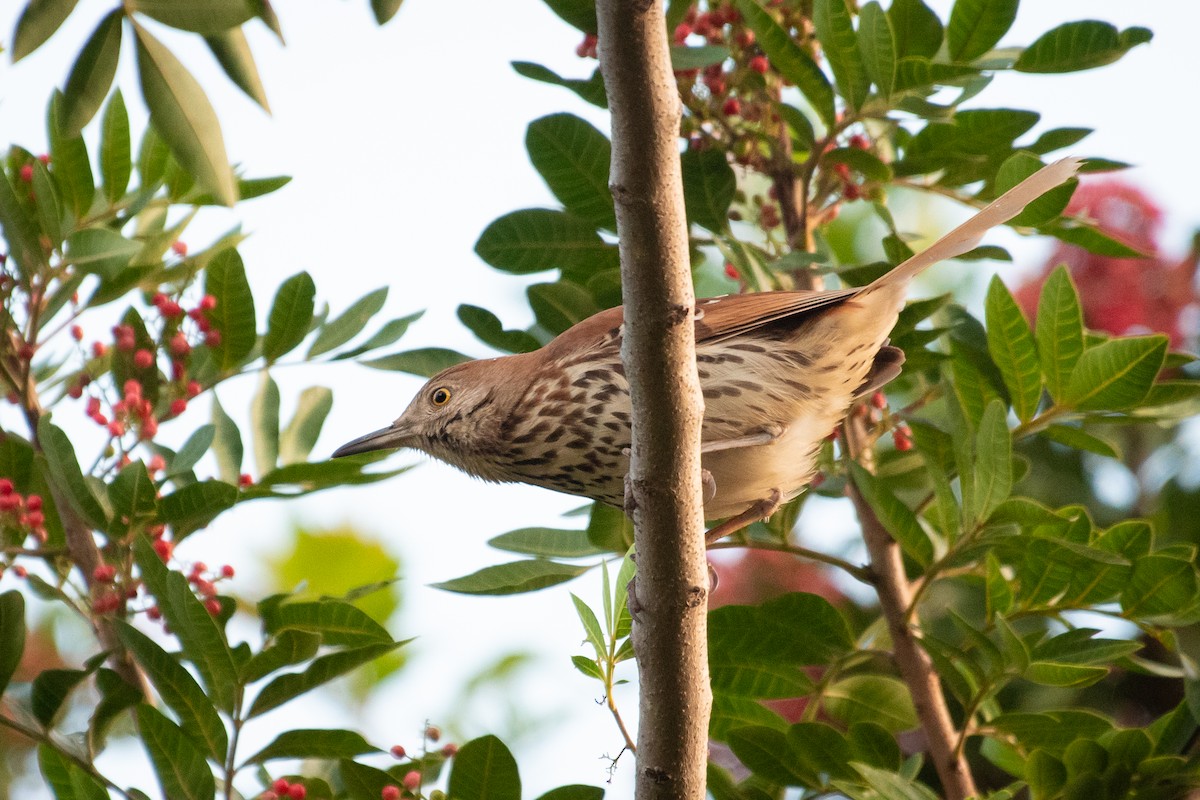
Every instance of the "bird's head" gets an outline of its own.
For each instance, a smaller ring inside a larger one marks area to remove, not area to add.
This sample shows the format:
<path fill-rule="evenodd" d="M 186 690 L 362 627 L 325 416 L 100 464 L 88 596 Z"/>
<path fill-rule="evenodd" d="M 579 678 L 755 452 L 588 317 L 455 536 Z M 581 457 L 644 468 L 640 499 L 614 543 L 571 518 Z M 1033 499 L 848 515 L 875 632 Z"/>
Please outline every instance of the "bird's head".
<path fill-rule="evenodd" d="M 498 417 L 497 400 L 503 396 L 500 362 L 508 360 L 502 358 L 463 363 L 444 370 L 433 377 L 423 386 L 404 411 L 391 425 L 357 438 L 341 446 L 332 454 L 333 458 L 386 449 L 412 448 L 473 471 L 461 462 L 484 449 L 492 425 Z"/>

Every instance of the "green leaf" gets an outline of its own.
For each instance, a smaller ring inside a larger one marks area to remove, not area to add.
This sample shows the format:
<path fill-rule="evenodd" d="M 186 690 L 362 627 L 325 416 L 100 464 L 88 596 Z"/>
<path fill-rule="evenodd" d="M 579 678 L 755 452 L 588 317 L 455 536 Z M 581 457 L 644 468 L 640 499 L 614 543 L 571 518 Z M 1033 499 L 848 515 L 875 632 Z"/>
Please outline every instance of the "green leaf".
<path fill-rule="evenodd" d="M 1146 397 L 1164 361 L 1168 343 L 1167 336 L 1151 335 L 1114 339 L 1091 348 L 1084 353 L 1073 370 L 1062 401 L 1063 405 L 1081 410 L 1119 410 L 1133 407 Z"/>
<path fill-rule="evenodd" d="M 387 786 L 398 786 L 397 776 L 376 768 L 360 764 L 350 760 L 339 760 L 338 770 L 347 793 L 349 800 L 377 800 L 381 798 L 383 789 Z"/>
<path fill-rule="evenodd" d="M 324 387 L 309 387 L 301 393 L 296 410 L 291 420 L 281 433 L 279 448 L 280 462 L 285 465 L 295 464 L 306 460 L 314 447 L 327 417 L 332 408 L 333 400 L 332 390 Z"/>
<path fill-rule="evenodd" d="M 77 0 L 29 0 L 18 20 L 12 40 L 12 59 L 14 63 L 31 53 L 39 47 L 54 34 L 75 8 Z"/>
<path fill-rule="evenodd" d="M 8 176 L 0 173 L 0 227 L 9 250 L 8 254 L 10 267 L 15 265 L 17 275 L 31 276 L 48 268 L 45 254 L 40 245 L 37 223 L 30 215 L 26 205 L 19 201 Z"/>
<path fill-rule="evenodd" d="M 715 658 L 753 662 L 810 665 L 824 664 L 851 649 L 853 641 L 845 619 L 827 600 L 815 595 L 797 592 L 787 594 L 758 606 L 727 606 L 711 610 L 709 616 L 709 645 Z"/>
<path fill-rule="evenodd" d="M 1060 265 L 1048 277 L 1042 288 L 1037 310 L 1036 327 L 1037 348 L 1046 385 L 1052 399 L 1059 403 L 1064 399 L 1070 378 L 1084 352 L 1084 334 L 1082 312 L 1077 292 L 1065 265 Z"/>
<path fill-rule="evenodd" d="M 687 217 L 689 221 L 711 231 L 720 232 L 728 229 L 728 214 L 736 189 L 736 177 L 723 151 L 717 149 L 700 151 L 688 149 L 681 156 L 682 180 Z"/>
<path fill-rule="evenodd" d="M 1134 560 L 1133 570 L 1120 596 L 1121 606 L 1126 616 L 1152 622 L 1157 619 L 1169 620 L 1177 614 L 1187 611 L 1195 605 L 1197 597 L 1197 579 L 1195 567 L 1187 561 L 1158 554 L 1151 554 Z"/>
<path fill-rule="evenodd" d="M 149 755 L 164 795 L 175 800 L 213 800 L 216 790 L 215 781 L 203 755 L 190 738 L 181 728 L 153 707 L 146 704 L 137 707 L 136 716 L 140 737 Z"/>
<path fill-rule="evenodd" d="M 895 738 L 882 726 L 872 722 L 858 722 L 849 726 L 847 738 L 853 751 L 855 761 L 864 762 L 883 769 L 894 770 L 899 769 L 901 762 L 901 753 Z"/>
<path fill-rule="evenodd" d="M 68 135 L 77 135 L 99 109 L 112 84 L 118 62 L 124 14 L 119 10 L 106 15 L 79 53 L 69 75 L 64 89 L 63 128 Z"/>
<path fill-rule="evenodd" d="M 735 658 L 728 660 L 723 656 L 718 659 L 710 659 L 711 684 L 715 693 L 722 695 L 766 699 L 784 699 L 801 697 L 813 691 L 813 684 L 800 667 L 788 664 L 776 664 L 741 661 Z"/>
<path fill-rule="evenodd" d="M 470 357 L 456 351 L 444 348 L 429 347 L 400 352 L 378 358 L 365 360 L 358 362 L 366 366 L 383 370 L 404 372 L 428 378 L 451 366 L 471 360 Z"/>
<path fill-rule="evenodd" d="M 871 675 L 854 675 L 838 681 L 826 689 L 824 705 L 829 713 L 846 724 L 861 722 L 872 722 L 880 725 L 894 734 L 914 727 L 917 723 L 916 713 L 910 696 L 904 684 L 896 678 Z"/>
<path fill-rule="evenodd" d="M 50 241 L 56 244 L 64 239 L 64 226 L 63 212 L 56 188 L 48 170 L 39 160 L 32 163 L 32 188 L 40 225 L 42 231 Z"/>
<path fill-rule="evenodd" d="M 1038 155 L 1042 155 L 1074 145 L 1092 133 L 1094 129 L 1077 127 L 1065 127 L 1052 129 L 1042 133 L 1034 143 L 1024 148 Z"/>
<path fill-rule="evenodd" d="M 898 54 L 902 56 L 913 56 L 931 58 L 938 52 L 944 37 L 944 30 L 940 18 L 921 0 L 893 0 L 887 12 L 895 38 Z"/>
<path fill-rule="evenodd" d="M 523 209 L 501 216 L 486 227 L 475 244 L 475 252 L 485 262 L 496 269 L 515 274 L 528 274 L 553 269 L 560 269 L 590 275 L 599 270 L 619 267 L 617 248 L 605 242 L 596 231 L 594 225 L 567 212 L 545 209 Z"/>
<path fill-rule="evenodd" d="M 862 778 L 876 793 L 878 797 L 894 800 L 938 800 L 938 796 L 928 788 L 911 777 L 907 777 L 893 771 L 880 769 L 866 764 L 854 763 L 852 765 Z"/>
<path fill-rule="evenodd" d="M 195 531 L 205 527 L 221 513 L 234 505 L 238 497 L 238 487 L 215 479 L 188 484 L 161 498 L 159 502 L 159 513 L 163 522 L 172 525 L 177 541 Z"/>
<path fill-rule="evenodd" d="M 544 0 L 545 4 L 557 15 L 563 20 L 583 33 L 597 33 L 598 29 L 596 9 L 594 0 Z"/>
<path fill-rule="evenodd" d="M 66 433 L 51 423 L 49 415 L 43 415 L 38 421 L 38 441 L 46 457 L 50 472 L 57 484 L 65 489 L 69 501 L 76 512 L 94 529 L 107 529 L 108 517 L 83 475 L 70 440 Z"/>
<path fill-rule="evenodd" d="M 118 232 L 106 227 L 77 229 L 67 238 L 67 258 L 86 272 L 96 274 L 103 279 L 113 279 L 129 266 L 131 260 L 141 251 L 141 246 L 138 242 L 127 239 Z"/>
<path fill-rule="evenodd" d="M 849 764 L 853 757 L 851 749 L 846 739 L 838 730 L 827 724 L 818 722 L 803 722 L 792 725 L 788 730 L 786 736 L 790 751 L 798 765 L 804 768 L 814 777 L 827 776 L 832 779 L 853 780 L 859 776 Z"/>
<path fill-rule="evenodd" d="M 997 275 L 993 277 L 988 290 L 985 307 L 986 311 L 988 350 L 1000 372 L 1010 396 L 1014 412 L 1022 422 L 1027 422 L 1035 415 L 1041 398 L 1042 386 L 1039 355 L 1033 334 L 1021 310 L 1007 288 Z"/>
<path fill-rule="evenodd" d="M 193 593 L 188 581 L 181 572 L 168 569 L 145 537 L 138 537 L 134 544 L 134 555 L 147 591 L 154 596 L 171 630 L 178 639 L 184 656 L 196 666 L 214 704 L 226 711 L 232 711 L 237 674 L 232 654 L 219 624 Z"/>
<path fill-rule="evenodd" d="M 268 631 L 273 634 L 290 630 L 296 630 L 319 634 L 326 645 L 340 645 L 355 647 L 392 643 L 392 638 L 382 626 L 363 611 L 349 602 L 333 599 L 325 599 L 318 601 L 305 601 L 285 603 L 264 616 Z"/>
<path fill-rule="evenodd" d="M 370 744 L 358 733 L 353 731 L 332 729 L 299 729 L 284 732 L 279 735 L 269 744 L 246 761 L 247 764 L 260 763 L 270 760 L 287 758 L 300 759 L 319 759 L 323 760 L 349 758 L 359 755 L 381 752 L 378 748 Z"/>
<path fill-rule="evenodd" d="M 199 83 L 171 52 L 134 21 L 134 30 L 137 37 L 137 63 L 142 90 L 155 130 L 169 146 L 177 161 L 224 205 L 231 206 L 237 201 L 237 190 L 227 156 L 218 118 Z M 161 6 L 180 9 L 185 13 L 197 13 L 206 18 L 210 15 L 194 4 L 183 4 L 168 0 L 160 0 Z"/>
<path fill-rule="evenodd" d="M 933 543 L 922 528 L 916 514 L 905 505 L 878 479 L 855 461 L 849 461 L 850 469 L 855 485 L 876 514 L 880 522 L 907 554 L 924 568 L 932 562 L 934 555 Z"/>
<path fill-rule="evenodd" d="M 1021 53 L 1012 67 L 1019 72 L 1038 73 L 1061 73 L 1089 69 L 1115 62 L 1133 47 L 1150 41 L 1154 35 L 1147 28 L 1135 27 L 1120 31 L 1110 23 L 1092 20 L 1064 23 L 1043 34 Z"/>
<path fill-rule="evenodd" d="M 308 272 L 300 272 L 290 277 L 282 283 L 276 293 L 270 310 L 262 348 L 264 357 L 269 365 L 299 345 L 311 328 L 314 310 L 315 284 Z"/>
<path fill-rule="evenodd" d="M 560 113 L 534 120 L 528 127 L 525 141 L 530 160 L 554 195 L 570 213 L 594 226 L 616 231 L 616 221 L 613 200 L 608 187 L 611 156 L 611 144 L 605 135 L 591 124 L 575 115 Z"/>
<path fill-rule="evenodd" d="M 703 45 L 699 46 L 673 45 L 670 48 L 670 56 L 672 69 L 677 72 L 687 70 L 704 68 L 724 61 L 729 58 L 731 54 L 729 48 L 721 45 Z"/>
<path fill-rule="evenodd" d="M 91 674 L 91 670 L 57 669 L 47 669 L 39 673 L 33 680 L 30 705 L 33 714 L 43 728 L 48 729 L 53 727 L 55 720 L 71 692 Z"/>
<path fill-rule="evenodd" d="M 458 319 L 483 342 L 497 349 L 511 353 L 530 352 L 539 348 L 540 344 L 537 339 L 525 331 L 505 329 L 498 317 L 489 310 L 476 306 L 463 304 L 457 308 Z"/>
<path fill-rule="evenodd" d="M 897 58 L 895 36 L 891 26 L 889 15 L 885 13 L 879 3 L 873 0 L 861 7 L 858 34 L 859 49 L 864 66 L 870 79 L 878 88 L 880 94 L 885 97 L 890 96 L 894 90 Z"/>
<path fill-rule="evenodd" d="M 733 729 L 727 739 L 727 743 L 741 762 L 757 776 L 784 786 L 804 786 L 810 778 L 798 768 L 784 733 L 765 726 L 748 726 Z"/>
<path fill-rule="evenodd" d="M 891 180 L 892 176 L 891 168 L 871 152 L 856 148 L 836 148 L 827 152 L 824 157 L 826 164 L 845 164 L 871 181 L 878 182 L 885 182 Z"/>
<path fill-rule="evenodd" d="M 237 486 L 240 480 L 244 451 L 240 432 L 235 422 L 224 410 L 215 393 L 212 398 L 212 422 L 214 429 L 213 451 L 217 461 L 219 476 L 224 483 Z"/>
<path fill-rule="evenodd" d="M 245 0 L 191 0 L 187 3 L 181 3 L 174 0 L 129 0 L 130 7 L 167 25 L 181 30 L 208 35 L 217 33 L 239 26 L 256 16 L 253 5 Z"/>
<path fill-rule="evenodd" d="M 1078 427 L 1063 425 L 1050 425 L 1041 431 L 1042 435 L 1051 440 L 1072 448 L 1093 453 L 1110 458 L 1119 459 L 1121 456 L 1115 445 L 1107 440 L 1092 434 Z"/>
<path fill-rule="evenodd" d="M 114 625 L 118 637 L 134 656 L 164 702 L 178 716 L 181 730 L 218 763 L 224 760 L 228 743 L 227 732 L 212 703 L 190 673 L 173 657 L 146 635 L 122 620 L 117 620 Z"/>
<path fill-rule="evenodd" d="M 393 344 L 405 334 L 411 324 L 423 316 L 424 311 L 419 311 L 407 316 L 391 320 L 386 323 L 377 331 L 361 343 L 348 350 L 343 351 L 334 356 L 333 360 L 342 360 L 356 357 L 371 350 Z"/>
<path fill-rule="evenodd" d="M 207 453 L 215 438 L 215 425 L 205 424 L 197 428 L 168 462 L 167 475 L 175 475 L 189 472 L 202 457 Z"/>
<path fill-rule="evenodd" d="M 109 800 L 110 796 L 104 784 L 74 761 L 48 744 L 43 743 L 38 746 L 38 757 L 39 769 L 57 800 Z"/>
<path fill-rule="evenodd" d="M 151 478 L 143 461 L 133 461 L 123 468 L 108 487 L 108 496 L 113 510 L 114 522 L 118 530 L 123 531 L 130 527 L 124 521 L 132 521 L 154 515 L 158 506 L 158 487 Z"/>
<path fill-rule="evenodd" d="M 511 562 L 487 567 L 469 575 L 443 582 L 430 584 L 435 588 L 462 594 L 503 595 L 531 592 L 567 581 L 587 571 L 590 567 L 586 565 L 573 565 L 540 559 Z"/>
<path fill-rule="evenodd" d="M 601 72 L 597 67 L 590 79 L 585 80 L 564 78 L 555 72 L 542 65 L 529 62 L 514 61 L 511 65 L 518 74 L 537 81 L 567 88 L 585 101 L 603 109 L 608 109 L 607 98 Z"/>
<path fill-rule="evenodd" d="M 362 665 L 381 657 L 401 647 L 404 642 L 374 644 L 333 653 L 317 658 L 302 672 L 281 675 L 265 686 L 256 697 L 248 713 L 249 719 L 279 706 Z"/>
<path fill-rule="evenodd" d="M 559 787 L 551 790 L 539 796 L 536 800 L 602 800 L 606 792 L 602 788 L 578 784 L 572 784 Z"/>
<path fill-rule="evenodd" d="M 252 400 L 251 408 L 252 440 L 256 464 L 260 476 L 276 468 L 279 457 L 280 435 L 279 427 L 280 423 L 279 413 L 280 395 L 278 386 L 265 369 L 260 373 L 258 388 Z"/>
<path fill-rule="evenodd" d="M 497 737 L 488 735 L 469 741 L 460 748 L 453 761 L 453 766 L 449 777 L 448 794 L 458 800 L 521 800 L 521 785 L 516 762 L 508 748 Z"/>
<path fill-rule="evenodd" d="M 378 25 L 382 25 L 388 22 L 399 10 L 404 0 L 371 0 L 371 5 L 372 11 Z"/>
<path fill-rule="evenodd" d="M 609 551 L 594 545 L 590 540 L 586 530 L 565 530 L 540 527 L 520 529 L 501 534 L 487 541 L 490 546 L 504 551 L 548 558 L 577 558 L 594 555 L 601 555 Z"/>
<path fill-rule="evenodd" d="M 813 5 L 812 20 L 817 37 L 823 47 L 825 55 L 833 71 L 838 90 L 850 108 L 858 110 L 866 98 L 869 90 L 870 82 L 859 48 L 850 13 L 845 0 L 815 0 Z"/>
<path fill-rule="evenodd" d="M 1007 223 L 1015 227 L 1042 225 L 1059 217 L 1067 207 L 1078 181 L 1073 179 L 1046 192 L 1026 205 L 1022 211 Z M 1013 187 L 1043 167 L 1042 160 L 1026 152 L 1017 152 L 1005 160 L 996 174 L 995 190 L 998 195 Z"/>
<path fill-rule="evenodd" d="M 557 335 L 601 310 L 588 292 L 572 281 L 559 281 L 552 283 L 540 283 L 527 287 L 526 294 L 530 305 L 539 324 L 553 334 Z"/>
<path fill-rule="evenodd" d="M 950 59 L 957 62 L 970 62 L 992 49 L 1009 30 L 1015 18 L 1019 0 L 956 0 L 951 12 L 947 29 L 947 44 Z"/>
<path fill-rule="evenodd" d="M 1108 669 L 1104 667 L 1082 666 L 1070 664 L 1040 661 L 1036 661 L 1031 663 L 1022 676 L 1035 683 L 1048 686 L 1063 687 L 1075 687 L 1079 688 L 1091 685 L 1106 677 L 1108 673 Z"/>
<path fill-rule="evenodd" d="M 256 323 L 254 302 L 241 257 L 235 249 L 229 248 L 222 251 L 210 261 L 205 271 L 205 291 L 216 299 L 217 305 L 207 313 L 214 329 L 220 332 L 220 343 L 211 348 L 218 364 L 223 371 L 231 370 L 242 362 L 251 352 L 257 342 Z"/>
<path fill-rule="evenodd" d="M 245 35 L 241 28 L 231 28 L 225 31 L 205 36 L 206 43 L 227 76 L 230 80 L 263 109 L 269 113 L 270 109 L 254 58 Z M 244 200 L 248 196 L 243 192 L 241 196 Z"/>
<path fill-rule="evenodd" d="M 988 519 L 993 511 L 1010 495 L 1012 487 L 1012 440 L 1006 421 L 1006 410 L 1000 401 L 994 399 L 986 408 L 979 424 L 976 441 L 974 471 L 974 491 L 970 504 L 964 496 L 964 511 L 968 528 L 972 528 Z"/>
<path fill-rule="evenodd" d="M 10 590 L 0 595 L 0 694 L 4 691 L 20 663 L 26 641 L 26 627 L 24 615 L 25 605 L 23 595 L 15 590 Z"/>
<path fill-rule="evenodd" d="M 1145 258 L 1146 254 L 1114 238 L 1098 228 L 1095 224 L 1075 219 L 1071 220 L 1059 220 L 1040 227 L 1039 232 L 1053 236 L 1063 242 L 1081 247 L 1093 254 L 1119 258 Z"/>
<path fill-rule="evenodd" d="M 132 169 L 130 129 L 128 117 L 121 92 L 118 88 L 112 95 L 102 118 L 100 148 L 100 169 L 105 195 L 110 203 L 115 203 L 125 195 Z"/>
<path fill-rule="evenodd" d="M 83 218 L 90 209 L 95 195 L 95 186 L 86 144 L 79 134 L 68 132 L 63 124 L 65 100 L 62 94 L 56 91 L 51 101 L 47 125 L 54 174 L 65 204 L 72 210 L 77 218 Z"/>
<path fill-rule="evenodd" d="M 296 630 L 287 630 L 275 637 L 270 645 L 252 657 L 241 669 L 241 679 L 248 684 L 257 681 L 283 667 L 304 662 L 316 656 L 320 645 L 320 639 L 318 635 Z"/>
<path fill-rule="evenodd" d="M 594 647 L 598 658 L 603 658 L 607 649 L 607 638 L 594 612 L 589 608 L 585 602 L 573 593 L 570 595 L 578 617 L 584 629 L 587 641 Z"/>
<path fill-rule="evenodd" d="M 774 68 L 785 78 L 798 87 L 826 125 L 833 126 L 836 122 L 833 89 L 825 75 L 809 54 L 802 49 L 788 33 L 757 0 L 737 0 L 737 8 L 743 15 L 746 25 L 755 33 L 758 43 Z"/>
<path fill-rule="evenodd" d="M 310 359 L 341 346 L 359 334 L 366 326 L 374 315 L 380 311 L 387 299 L 388 287 L 380 287 L 355 301 L 337 318 L 322 325 L 315 340 L 309 349 L 306 358 Z"/>

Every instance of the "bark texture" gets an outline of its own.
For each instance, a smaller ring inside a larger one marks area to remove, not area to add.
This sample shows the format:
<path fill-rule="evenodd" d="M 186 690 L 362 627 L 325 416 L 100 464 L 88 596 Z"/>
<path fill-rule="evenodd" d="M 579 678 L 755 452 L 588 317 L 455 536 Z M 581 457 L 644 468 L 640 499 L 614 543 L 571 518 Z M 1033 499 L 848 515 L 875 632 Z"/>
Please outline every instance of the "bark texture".
<path fill-rule="evenodd" d="M 625 324 L 622 354 L 632 395 L 632 454 L 626 504 L 634 519 L 638 570 L 635 591 L 636 620 L 633 636 L 639 665 L 640 689 L 636 798 L 704 798 L 711 693 L 707 662 L 707 611 L 708 577 L 704 545 L 699 450 L 703 403 L 695 362 L 692 287 L 678 145 L 680 105 L 670 63 L 663 4 L 654 0 L 598 0 L 599 56 L 612 116 L 612 185 L 619 231 Z"/>

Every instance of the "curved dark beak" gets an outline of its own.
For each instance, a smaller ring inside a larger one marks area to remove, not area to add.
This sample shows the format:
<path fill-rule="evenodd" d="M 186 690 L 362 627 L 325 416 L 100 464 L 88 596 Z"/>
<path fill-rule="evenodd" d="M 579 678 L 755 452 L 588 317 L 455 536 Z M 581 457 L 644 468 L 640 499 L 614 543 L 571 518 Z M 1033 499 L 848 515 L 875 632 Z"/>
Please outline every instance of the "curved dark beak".
<path fill-rule="evenodd" d="M 388 449 L 394 449 L 410 446 L 409 441 L 411 436 L 407 428 L 394 425 L 380 429 L 357 438 L 343 445 L 332 453 L 331 458 L 338 458 L 362 453 Z"/>

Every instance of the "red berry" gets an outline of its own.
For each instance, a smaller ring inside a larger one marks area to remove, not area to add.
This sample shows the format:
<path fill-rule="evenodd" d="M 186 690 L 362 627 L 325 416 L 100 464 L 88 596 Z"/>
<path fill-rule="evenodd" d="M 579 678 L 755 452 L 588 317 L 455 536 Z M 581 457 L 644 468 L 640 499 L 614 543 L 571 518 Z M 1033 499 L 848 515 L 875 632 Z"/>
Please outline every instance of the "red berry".
<path fill-rule="evenodd" d="M 193 582 L 196 589 L 202 596 L 212 598 L 216 596 L 216 589 L 213 583 L 200 577 Z"/>
<path fill-rule="evenodd" d="M 70 329 L 70 333 L 72 337 L 75 341 L 81 341 L 84 335 L 81 326 L 77 325 L 73 325 Z"/>
<path fill-rule="evenodd" d="M 212 311 L 217 305 L 217 300 L 212 294 L 206 294 L 201 300 L 199 306 L 204 311 Z"/>
<path fill-rule="evenodd" d="M 164 470 L 166 466 L 165 460 L 162 455 L 156 453 L 150 460 L 147 465 L 148 469 L 152 472 L 158 472 Z"/>
<path fill-rule="evenodd" d="M 887 404 L 887 400 L 885 395 L 880 391 L 876 391 L 871 397 L 870 403 L 876 408 L 883 409 Z"/>
<path fill-rule="evenodd" d="M 244 487 L 248 487 L 254 485 L 254 480 L 252 476 L 248 473 L 242 473 L 239 477 L 239 486 Z"/>
<path fill-rule="evenodd" d="M 754 57 L 749 60 L 748 65 L 750 69 L 761 74 L 766 74 L 769 68 L 769 60 L 764 56 L 760 55 Z"/>
<path fill-rule="evenodd" d="M 458 745 L 453 743 L 447 743 L 441 750 L 442 755 L 447 758 L 452 758 L 458 753 Z"/>
<path fill-rule="evenodd" d="M 32 528 L 37 528 L 42 526 L 45 521 L 44 515 L 42 511 L 29 511 L 25 517 L 26 524 Z"/>
<path fill-rule="evenodd" d="M 27 183 L 32 182 L 33 172 L 33 167 L 29 164 L 25 164 L 20 168 L 19 173 L 20 180 Z"/>
<path fill-rule="evenodd" d="M 399 787 L 394 785 L 387 785 L 381 789 L 381 800 L 398 800 L 401 794 L 401 791 Z"/>
<path fill-rule="evenodd" d="M 173 544 L 165 539 L 156 539 L 152 545 L 156 553 L 162 561 L 167 562 L 171 557 L 173 550 Z"/>
<path fill-rule="evenodd" d="M 681 22 L 674 30 L 673 39 L 676 44 L 683 44 L 693 31 L 692 26 L 685 22 Z"/>
<path fill-rule="evenodd" d="M 211 616 L 218 616 L 221 611 L 221 604 L 216 598 L 207 599 L 204 604 L 206 609 Z"/>
<path fill-rule="evenodd" d="M 158 434 L 158 421 L 151 417 L 143 420 L 140 432 L 141 438 L 145 440 L 151 440 Z"/>
<path fill-rule="evenodd" d="M 177 240 L 171 243 L 171 251 L 181 258 L 186 257 L 188 250 L 187 244 L 180 240 Z"/>
<path fill-rule="evenodd" d="M 0 495 L 11 495 L 14 490 L 14 484 L 9 478 L 0 478 Z"/>
<path fill-rule="evenodd" d="M 234 578 L 235 572 L 234 568 L 230 565 L 227 564 L 222 566 L 220 571 L 223 578 L 230 579 Z"/>
<path fill-rule="evenodd" d="M 48 154 L 41 154 L 37 156 L 38 161 L 44 165 L 49 165 L 51 162 L 51 156 Z"/>
<path fill-rule="evenodd" d="M 287 796 L 293 800 L 303 800 L 306 796 L 306 789 L 304 785 L 298 783 L 290 785 Z"/>
<path fill-rule="evenodd" d="M 135 379 L 128 379 L 123 386 L 123 396 L 128 400 L 133 400 L 140 399 L 142 394 L 142 384 Z"/>
<path fill-rule="evenodd" d="M 865 136 L 861 134 L 856 134 L 850 137 L 849 142 L 850 147 L 857 149 L 867 150 L 870 146 L 870 140 Z"/>
<path fill-rule="evenodd" d="M 23 578 L 27 577 L 27 570 L 24 566 L 20 565 L 16 565 L 12 567 L 12 572 L 19 578 Z"/>
<path fill-rule="evenodd" d="M 410 791 L 416 791 L 420 786 L 422 781 L 420 771 L 413 770 L 405 774 L 402 781 L 406 789 Z"/>
<path fill-rule="evenodd" d="M 152 297 L 151 301 L 153 305 L 161 310 L 162 306 L 170 300 L 167 295 L 161 292 L 157 292 Z"/>
<path fill-rule="evenodd" d="M 88 416 L 94 416 L 100 412 L 100 398 L 92 396 L 87 402 L 86 409 Z"/>
<path fill-rule="evenodd" d="M 170 405 L 170 415 L 176 417 L 185 412 L 188 404 L 186 399 L 182 398 L 179 398 L 172 401 Z"/>
<path fill-rule="evenodd" d="M 156 621 L 162 618 L 162 612 L 157 606 L 153 606 L 148 608 L 146 612 L 149 619 Z"/>
<path fill-rule="evenodd" d="M 21 498 L 17 495 L 10 494 L 6 495 L 0 495 L 0 512 L 9 512 L 17 510 L 21 504 Z"/>
<path fill-rule="evenodd" d="M 190 351 L 191 347 L 185 334 L 181 332 L 177 332 L 171 339 L 169 343 L 169 348 L 172 354 L 181 358 L 187 355 Z"/>
<path fill-rule="evenodd" d="M 211 330 L 206 333 L 204 343 L 210 347 L 219 347 L 221 343 L 221 332 L 218 330 Z"/>
<path fill-rule="evenodd" d="M 92 576 L 95 581 L 103 583 L 109 583 L 113 581 L 116 575 L 116 570 L 114 566 L 107 564 L 100 564 L 94 568 Z"/>
<path fill-rule="evenodd" d="M 92 344 L 92 354 L 94 358 L 99 358 L 105 356 L 107 349 L 103 343 L 97 341 Z"/>
<path fill-rule="evenodd" d="M 436 742 L 440 740 L 441 734 L 441 730 L 437 726 L 429 725 L 425 729 L 424 734 L 425 738 L 432 742 Z"/>
<path fill-rule="evenodd" d="M 193 380 L 188 382 L 186 386 L 186 394 L 189 399 L 197 396 L 202 392 L 202 388 L 199 382 Z"/>
<path fill-rule="evenodd" d="M 148 349 L 139 349 L 135 354 L 133 360 L 135 366 L 139 369 L 145 370 L 150 368 L 154 362 L 154 356 Z"/>
<path fill-rule="evenodd" d="M 861 198 L 862 194 L 861 188 L 857 183 L 849 182 L 843 186 L 843 196 L 846 200 L 853 201 Z"/>
<path fill-rule="evenodd" d="M 31 511 L 40 511 L 43 507 L 43 498 L 39 495 L 34 494 L 27 496 L 25 505 L 27 509 Z"/>
<path fill-rule="evenodd" d="M 110 434 L 114 437 L 122 437 L 125 433 L 125 427 L 122 422 L 115 420 L 106 425 Z"/>
<path fill-rule="evenodd" d="M 287 794 L 291 784 L 285 778 L 279 778 L 272 785 L 272 789 L 279 794 Z"/>
<path fill-rule="evenodd" d="M 168 299 L 159 309 L 160 313 L 167 318 L 175 318 L 181 316 L 183 313 L 183 308 L 176 302 Z"/>
<path fill-rule="evenodd" d="M 82 398 L 83 388 L 80 384 L 72 384 L 68 389 L 67 395 L 75 399 Z"/>
<path fill-rule="evenodd" d="M 406 756 L 406 749 L 401 745 L 397 744 L 392 746 L 389 751 L 394 758 L 401 759 Z"/>
<path fill-rule="evenodd" d="M 739 99 L 734 97 L 729 97 L 724 103 L 722 107 L 722 113 L 726 116 L 738 116 L 741 112 L 741 108 Z"/>
<path fill-rule="evenodd" d="M 725 275 L 731 279 L 736 280 L 740 280 L 740 274 L 736 267 L 731 263 L 726 262 L 724 271 Z"/>

